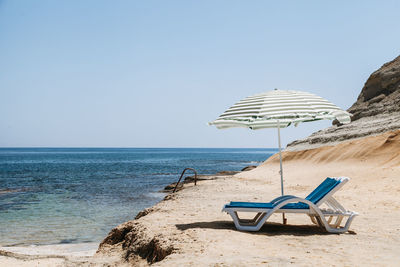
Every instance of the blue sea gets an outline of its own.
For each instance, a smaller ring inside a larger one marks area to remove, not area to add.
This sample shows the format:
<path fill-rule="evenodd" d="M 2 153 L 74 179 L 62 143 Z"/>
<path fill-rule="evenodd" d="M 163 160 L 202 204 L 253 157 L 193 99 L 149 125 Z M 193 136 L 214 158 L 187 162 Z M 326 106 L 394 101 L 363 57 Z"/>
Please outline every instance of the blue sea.
<path fill-rule="evenodd" d="M 158 192 L 171 182 L 176 182 L 183 169 L 187 167 L 195 168 L 199 174 L 214 174 L 222 170 L 238 171 L 249 165 L 257 165 L 275 153 L 276 149 L 162 148 L 0 148 L 0 245 L 32 245 L 95 242 L 100 242 L 112 228 L 123 222 L 133 219 L 139 211 L 160 201 L 166 194 Z"/>

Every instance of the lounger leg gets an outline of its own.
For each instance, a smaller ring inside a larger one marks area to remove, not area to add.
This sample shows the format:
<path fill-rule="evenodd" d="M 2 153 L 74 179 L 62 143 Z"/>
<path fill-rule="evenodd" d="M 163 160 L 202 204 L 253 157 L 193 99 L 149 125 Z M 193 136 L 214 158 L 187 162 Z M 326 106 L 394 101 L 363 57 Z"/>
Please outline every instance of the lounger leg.
<path fill-rule="evenodd" d="M 257 213 L 255 217 L 251 220 L 240 219 L 236 211 L 227 211 L 227 212 L 232 218 L 237 229 L 243 231 L 258 231 L 262 226 L 266 220 L 270 217 L 272 213 L 270 212 L 266 213 L 260 212 L 262 213 Z"/>
<path fill-rule="evenodd" d="M 324 228 L 325 226 L 322 220 L 326 220 L 320 216 L 315 216 L 316 222 L 317 220 L 317 225 L 320 227 Z"/>
<path fill-rule="evenodd" d="M 260 217 L 263 213 L 257 213 L 255 217 L 251 220 L 253 223 L 256 223 Z"/>
<path fill-rule="evenodd" d="M 314 215 L 309 215 L 310 219 L 311 219 L 312 223 L 318 225 L 318 223 Z"/>
<path fill-rule="evenodd" d="M 342 233 L 347 232 L 349 228 L 352 221 L 357 214 L 355 213 L 353 214 L 351 214 L 347 220 L 345 226 L 343 227 L 339 227 L 339 226 L 343 218 L 343 216 L 338 216 L 337 222 L 334 224 L 339 223 L 336 227 L 332 227 L 332 226 L 328 224 L 324 218 L 319 218 L 325 227 L 326 230 L 331 233 Z"/>
<path fill-rule="evenodd" d="M 249 225 L 256 224 L 260 217 L 263 213 L 257 213 L 253 219 L 240 219 L 240 217 L 239 217 L 237 212 L 235 211 L 234 213 L 240 223 L 240 224 L 245 225 L 243 224 Z"/>
<path fill-rule="evenodd" d="M 234 211 L 233 214 L 229 213 L 234 220 L 235 221 L 241 226 L 256 226 L 265 215 L 267 213 L 264 213 L 260 212 L 256 214 L 254 218 L 249 220 L 247 219 L 241 219 L 236 211 Z"/>
<path fill-rule="evenodd" d="M 358 214 L 354 213 L 356 214 L 349 215 L 351 216 L 347 219 L 345 226 L 342 228 L 344 231 L 344 232 L 348 231 L 349 228 L 352 221 Z M 343 218 L 344 217 L 340 218 L 343 219 Z"/>
<path fill-rule="evenodd" d="M 344 217 L 344 216 L 339 215 L 339 217 L 338 215 L 336 221 L 333 226 L 334 227 L 336 228 L 340 226 L 342 221 Z"/>

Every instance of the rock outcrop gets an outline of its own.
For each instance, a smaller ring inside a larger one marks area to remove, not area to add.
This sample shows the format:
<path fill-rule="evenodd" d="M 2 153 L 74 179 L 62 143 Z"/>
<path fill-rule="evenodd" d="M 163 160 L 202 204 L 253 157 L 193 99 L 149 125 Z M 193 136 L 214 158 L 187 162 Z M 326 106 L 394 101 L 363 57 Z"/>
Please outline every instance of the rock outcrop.
<path fill-rule="evenodd" d="M 286 150 L 293 151 L 314 148 L 325 145 L 333 145 L 346 140 L 354 139 L 372 135 L 376 135 L 388 131 L 400 129 L 400 56 L 395 59 L 385 64 L 379 69 L 371 74 L 361 91 L 356 102 L 347 110 L 353 114 L 351 123 L 346 125 L 341 125 L 336 121 L 333 122 L 333 126 L 323 130 L 319 131 L 304 139 L 295 141 L 289 144 Z"/>
<path fill-rule="evenodd" d="M 357 100 L 348 110 L 349 112 L 353 114 L 352 120 L 354 121 L 364 117 L 369 117 L 384 114 L 388 114 L 398 112 L 400 112 L 400 56 L 390 62 L 386 63 L 379 69 L 370 75 L 363 88 Z"/>
<path fill-rule="evenodd" d="M 118 261 L 114 263 L 116 265 L 125 263 L 129 263 L 133 266 L 145 266 L 160 261 L 173 252 L 174 248 L 161 236 L 151 235 L 151 231 L 149 231 L 141 224 L 136 219 L 122 224 L 114 228 L 100 244 L 97 252 L 97 256 L 104 256 L 109 257 L 110 255 L 117 254 Z"/>

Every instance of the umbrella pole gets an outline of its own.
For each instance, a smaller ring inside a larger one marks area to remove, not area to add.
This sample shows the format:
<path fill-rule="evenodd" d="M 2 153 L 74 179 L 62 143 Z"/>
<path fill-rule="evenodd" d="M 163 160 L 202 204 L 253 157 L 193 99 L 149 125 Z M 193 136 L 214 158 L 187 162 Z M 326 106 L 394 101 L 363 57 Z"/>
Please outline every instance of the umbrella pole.
<path fill-rule="evenodd" d="M 282 197 L 284 195 L 283 178 L 282 158 L 281 149 L 281 142 L 280 133 L 280 129 L 279 120 L 278 122 L 278 137 L 279 151 L 280 163 L 280 167 L 281 185 L 281 193 Z M 285 213 L 282 213 L 283 224 L 285 224 L 287 223 L 287 219 L 285 217 Z"/>

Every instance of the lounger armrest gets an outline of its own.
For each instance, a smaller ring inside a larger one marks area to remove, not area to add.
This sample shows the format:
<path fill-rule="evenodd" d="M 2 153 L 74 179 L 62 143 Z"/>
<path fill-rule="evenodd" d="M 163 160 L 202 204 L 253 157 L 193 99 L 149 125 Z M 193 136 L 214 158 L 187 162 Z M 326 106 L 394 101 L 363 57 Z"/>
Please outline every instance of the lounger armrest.
<path fill-rule="evenodd" d="M 269 203 L 274 204 L 279 201 L 283 199 L 286 199 L 296 197 L 292 195 L 285 195 L 278 197 L 274 199 Z"/>
<path fill-rule="evenodd" d="M 272 203 L 274 207 L 275 207 L 281 204 L 282 203 L 288 204 L 287 203 L 298 201 L 303 202 L 305 202 L 303 201 L 310 202 L 302 198 L 296 196 L 292 196 L 288 195 L 286 196 L 281 196 L 283 197 L 279 200 L 273 203 Z"/>

